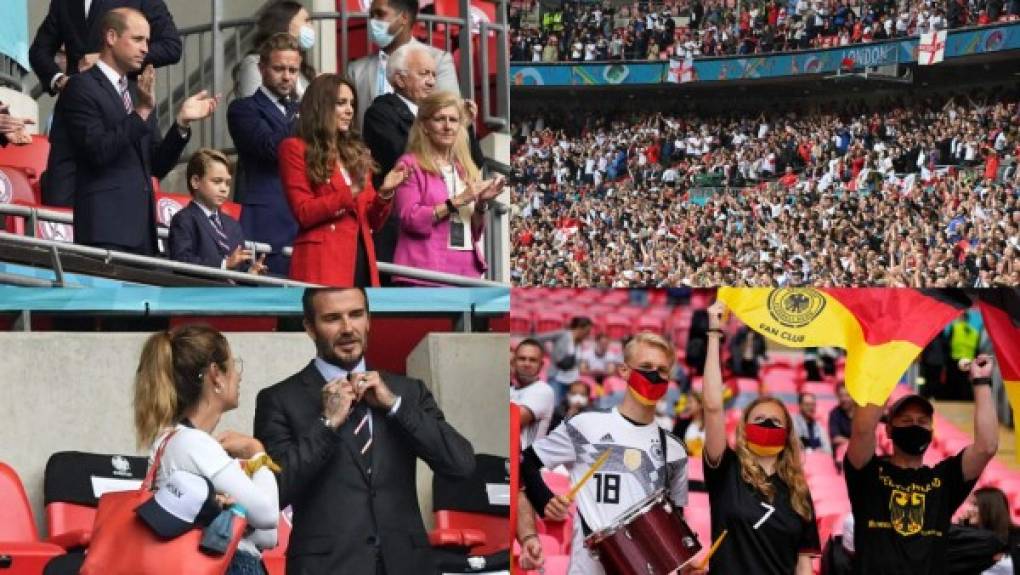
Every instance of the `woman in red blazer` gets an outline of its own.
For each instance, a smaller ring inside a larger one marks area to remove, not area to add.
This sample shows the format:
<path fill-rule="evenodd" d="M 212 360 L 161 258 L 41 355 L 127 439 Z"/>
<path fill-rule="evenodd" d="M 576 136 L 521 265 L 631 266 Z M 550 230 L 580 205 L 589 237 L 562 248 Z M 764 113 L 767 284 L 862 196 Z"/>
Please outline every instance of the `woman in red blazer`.
<path fill-rule="evenodd" d="M 367 148 L 351 127 L 357 105 L 353 85 L 338 75 L 325 73 L 312 81 L 302 98 L 296 136 L 282 140 L 278 151 L 281 179 L 287 200 L 300 228 L 294 242 L 290 270 L 291 279 L 333 286 L 379 286 L 372 233 L 380 228 L 388 215 L 395 190 L 407 177 L 407 168 L 399 164 L 386 176 L 378 192 L 372 187 L 371 176 L 376 167 Z"/>

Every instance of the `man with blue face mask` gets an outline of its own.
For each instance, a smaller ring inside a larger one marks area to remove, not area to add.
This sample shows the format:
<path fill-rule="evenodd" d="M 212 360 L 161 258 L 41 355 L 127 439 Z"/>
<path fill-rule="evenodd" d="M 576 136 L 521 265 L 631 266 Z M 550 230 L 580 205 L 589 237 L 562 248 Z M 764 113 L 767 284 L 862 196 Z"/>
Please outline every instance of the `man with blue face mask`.
<path fill-rule="evenodd" d="M 389 57 L 396 49 L 409 43 L 414 43 L 426 48 L 434 60 L 436 73 L 435 90 L 460 93 L 454 62 L 450 53 L 432 46 L 423 44 L 412 36 L 412 31 L 417 18 L 419 7 L 419 0 L 372 0 L 369 12 L 368 32 L 372 43 L 380 48 L 379 52 L 368 55 L 349 63 L 347 67 L 348 77 L 356 87 L 358 106 L 356 124 L 360 131 L 365 131 L 362 122 L 368 108 L 377 96 L 395 92 L 386 75 L 386 65 Z"/>
<path fill-rule="evenodd" d="M 960 368 L 966 370 L 974 392 L 974 443 L 932 466 L 923 464 L 924 454 L 932 443 L 934 410 L 932 404 L 920 395 L 907 395 L 894 402 L 887 411 L 886 431 L 893 443 L 893 454 L 887 457 L 875 456 L 876 429 L 884 408 L 877 405 L 858 406 L 854 412 L 851 436 L 845 459 L 844 470 L 855 523 L 853 537 L 857 550 L 854 573 L 874 575 L 940 575 L 948 573 L 946 556 L 947 534 L 953 514 L 964 501 L 987 464 L 997 452 L 998 421 L 991 388 L 993 358 L 980 354 L 969 366 L 961 363 Z"/>

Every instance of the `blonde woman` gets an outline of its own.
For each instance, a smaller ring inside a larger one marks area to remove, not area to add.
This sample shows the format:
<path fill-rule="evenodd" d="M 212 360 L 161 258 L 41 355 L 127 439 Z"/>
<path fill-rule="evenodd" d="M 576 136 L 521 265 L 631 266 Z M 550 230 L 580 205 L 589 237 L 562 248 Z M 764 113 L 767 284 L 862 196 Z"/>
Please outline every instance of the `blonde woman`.
<path fill-rule="evenodd" d="M 233 356 L 226 339 L 221 333 L 207 326 L 189 325 L 150 335 L 143 348 L 136 375 L 134 399 L 135 426 L 139 445 L 150 446 L 153 454 L 172 431 L 154 480 L 157 491 L 164 486 L 175 471 L 182 470 L 208 478 L 216 490 L 244 508 L 249 529 L 239 545 L 227 575 L 265 575 L 261 560 L 261 550 L 276 547 L 276 529 L 279 516 L 277 483 L 272 470 L 258 463 L 264 461 L 265 450 L 257 439 L 229 431 L 214 438 L 212 434 L 222 415 L 238 406 L 242 366 L 241 360 Z M 255 470 L 249 478 L 236 459 L 253 462 L 250 468 Z"/>
<path fill-rule="evenodd" d="M 463 100 L 454 93 L 441 91 L 428 96 L 420 103 L 416 119 L 409 133 L 407 153 L 396 162 L 405 165 L 410 173 L 396 191 L 395 210 L 399 225 L 399 234 L 393 263 L 476 278 L 485 271 L 486 265 L 480 243 L 488 201 L 499 195 L 503 184 L 502 178 L 481 181 L 480 171 L 471 158 L 467 129 L 469 114 Z M 393 281 L 404 284 L 431 285 L 425 281 L 396 277 Z"/>
<path fill-rule="evenodd" d="M 819 553 L 820 546 L 813 507 L 801 465 L 799 438 L 793 431 L 792 420 L 782 401 L 766 396 L 758 397 L 746 407 L 734 448 L 727 444 L 720 358 L 724 304 L 716 302 L 709 309 L 708 345 L 704 376 L 705 443 L 704 447 L 705 479 L 709 491 L 713 541 L 725 529 L 728 536 L 711 560 L 710 573 L 753 575 L 810 575 L 812 571 L 811 558 Z"/>

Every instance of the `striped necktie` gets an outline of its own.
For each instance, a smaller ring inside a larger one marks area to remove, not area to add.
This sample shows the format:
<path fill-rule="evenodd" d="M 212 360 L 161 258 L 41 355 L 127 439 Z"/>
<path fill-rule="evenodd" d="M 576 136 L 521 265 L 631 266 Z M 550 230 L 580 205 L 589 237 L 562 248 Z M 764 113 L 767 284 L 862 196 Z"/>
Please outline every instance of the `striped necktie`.
<path fill-rule="evenodd" d="M 352 410 L 351 415 L 351 420 L 355 426 L 353 432 L 354 437 L 366 468 L 371 474 L 371 463 L 372 459 L 371 455 L 372 435 L 371 426 L 369 420 L 371 416 L 370 410 L 364 400 L 356 404 Z"/>
<path fill-rule="evenodd" d="M 223 254 L 229 253 L 230 249 L 228 243 L 228 239 L 225 233 L 217 213 L 212 213 L 209 217 L 212 223 L 215 232 L 214 237 L 218 246 Z"/>
<path fill-rule="evenodd" d="M 119 87 L 126 113 L 131 114 L 133 111 L 133 105 L 131 96 L 128 90 L 128 81 L 126 76 L 123 76 L 119 81 Z"/>

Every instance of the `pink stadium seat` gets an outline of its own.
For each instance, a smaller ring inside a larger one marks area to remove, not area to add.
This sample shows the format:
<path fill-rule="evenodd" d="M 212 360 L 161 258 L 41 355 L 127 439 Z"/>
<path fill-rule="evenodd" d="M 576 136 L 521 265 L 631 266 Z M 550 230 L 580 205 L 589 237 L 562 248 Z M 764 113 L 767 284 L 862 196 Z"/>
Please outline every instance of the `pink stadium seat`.
<path fill-rule="evenodd" d="M 541 311 L 535 314 L 534 323 L 536 333 L 542 333 L 559 330 L 565 328 L 565 323 L 562 312 L 556 311 Z"/>
<path fill-rule="evenodd" d="M 617 340 L 622 339 L 631 333 L 631 322 L 627 316 L 617 313 L 605 315 L 605 321 L 606 325 L 605 332 L 609 338 Z"/>
<path fill-rule="evenodd" d="M 0 462 L 0 555 L 10 556 L 10 566 L 4 569 L 4 574 L 31 575 L 42 573 L 45 566 L 52 558 L 64 554 L 64 549 L 57 545 L 39 540 L 33 514 L 23 485 L 16 471 L 5 463 Z"/>
<path fill-rule="evenodd" d="M 532 321 L 532 314 L 516 308 L 512 306 L 510 314 L 510 332 L 517 334 L 522 334 L 526 335 L 531 333 Z"/>
<path fill-rule="evenodd" d="M 634 332 L 646 331 L 650 331 L 654 333 L 660 334 L 664 332 L 665 322 L 664 318 L 653 315 L 640 315 L 634 325 Z"/>

